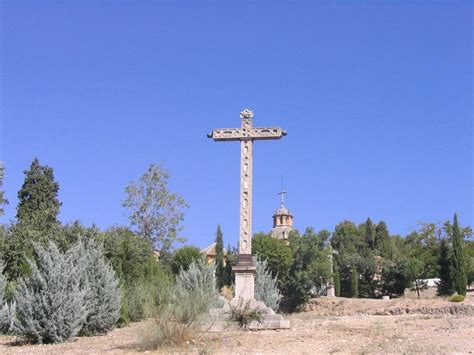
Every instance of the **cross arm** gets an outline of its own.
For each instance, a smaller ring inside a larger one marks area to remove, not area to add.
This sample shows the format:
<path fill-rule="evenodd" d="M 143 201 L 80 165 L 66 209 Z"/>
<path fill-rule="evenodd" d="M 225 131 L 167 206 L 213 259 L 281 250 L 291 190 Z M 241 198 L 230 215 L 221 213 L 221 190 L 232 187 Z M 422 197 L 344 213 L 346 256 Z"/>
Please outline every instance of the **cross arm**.
<path fill-rule="evenodd" d="M 288 133 L 279 127 L 262 127 L 260 128 L 231 128 L 215 129 L 208 134 L 208 138 L 211 138 L 215 141 L 229 141 L 252 140 L 263 140 L 280 139 Z"/>

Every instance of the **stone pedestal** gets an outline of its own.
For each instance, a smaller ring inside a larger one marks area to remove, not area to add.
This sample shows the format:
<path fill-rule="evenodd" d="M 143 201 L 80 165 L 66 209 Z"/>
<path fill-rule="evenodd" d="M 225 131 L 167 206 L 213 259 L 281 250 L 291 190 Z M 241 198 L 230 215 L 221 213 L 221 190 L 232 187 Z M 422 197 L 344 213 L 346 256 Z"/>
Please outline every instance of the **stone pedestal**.
<path fill-rule="evenodd" d="M 335 297 L 335 289 L 334 285 L 330 285 L 332 284 L 328 285 L 327 290 L 327 297 Z"/>
<path fill-rule="evenodd" d="M 235 294 L 234 299 L 253 300 L 254 298 L 254 294 L 255 276 L 256 268 L 252 261 L 251 255 L 247 254 L 242 254 L 244 255 L 239 255 L 239 259 L 237 264 L 232 269 L 235 275 Z"/>

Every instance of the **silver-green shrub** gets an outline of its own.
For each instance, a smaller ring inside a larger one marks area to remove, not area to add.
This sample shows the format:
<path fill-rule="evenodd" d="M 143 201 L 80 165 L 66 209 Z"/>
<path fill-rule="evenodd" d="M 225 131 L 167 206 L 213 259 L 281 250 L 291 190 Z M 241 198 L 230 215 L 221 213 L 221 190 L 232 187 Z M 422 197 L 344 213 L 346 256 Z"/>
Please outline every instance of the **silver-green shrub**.
<path fill-rule="evenodd" d="M 118 280 L 115 276 L 115 273 L 110 264 L 105 261 L 101 251 L 94 242 L 90 241 L 85 243 L 83 248 L 76 249 L 84 254 L 83 261 L 85 264 L 85 282 L 87 291 L 85 297 L 86 312 L 87 314 L 83 327 L 81 331 L 81 335 L 86 335 L 103 334 L 114 328 L 120 315 L 121 297 Z M 80 260 L 79 254 L 76 258 Z"/>
<path fill-rule="evenodd" d="M 255 285 L 255 296 L 256 300 L 264 302 L 266 306 L 272 308 L 275 312 L 278 310 L 280 301 L 280 294 L 277 285 L 277 278 L 272 276 L 270 269 L 268 267 L 266 260 L 260 260 L 259 257 L 254 256 L 253 260 L 256 266 Z"/>
<path fill-rule="evenodd" d="M 13 295 L 13 301 L 9 309 L 10 332 L 22 336 L 33 343 L 54 343 L 64 341 L 79 334 L 88 335 L 104 333 L 113 328 L 118 320 L 120 309 L 120 292 L 114 271 L 109 264 L 104 261 L 101 250 L 93 243 L 79 241 L 64 253 L 60 252 L 54 243 L 50 242 L 44 247 L 35 244 L 36 261 L 28 260 L 32 274 L 21 280 Z"/>
<path fill-rule="evenodd" d="M 172 290 L 173 295 L 168 305 L 156 319 L 147 337 L 146 341 L 151 348 L 155 348 L 166 345 L 180 345 L 190 340 L 195 338 L 197 332 L 201 331 L 204 324 L 209 321 L 209 310 L 214 307 L 222 306 L 223 302 L 220 299 L 216 285 L 215 264 L 209 265 L 202 261 L 191 263 L 188 270 L 181 269 L 176 279 L 176 283 Z"/>
<path fill-rule="evenodd" d="M 31 271 L 30 275 L 20 281 L 13 294 L 13 303 L 16 307 L 16 312 L 10 331 L 21 336 L 34 343 L 52 343 L 61 342 L 77 335 L 81 330 L 87 316 L 85 298 L 87 291 L 87 285 L 81 285 L 85 268 L 82 257 L 78 261 L 79 249 L 83 246 L 79 244 L 74 246 L 64 254 L 60 252 L 54 243 L 50 242 L 45 247 L 35 246 L 35 251 L 37 255 L 37 262 L 28 260 Z"/>

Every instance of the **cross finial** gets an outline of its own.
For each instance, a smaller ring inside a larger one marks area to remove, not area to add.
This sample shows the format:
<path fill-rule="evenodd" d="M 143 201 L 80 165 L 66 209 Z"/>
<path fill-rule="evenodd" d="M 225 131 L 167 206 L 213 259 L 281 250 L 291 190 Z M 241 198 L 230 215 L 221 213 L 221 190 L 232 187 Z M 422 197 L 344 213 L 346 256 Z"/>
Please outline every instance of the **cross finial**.
<path fill-rule="evenodd" d="M 281 207 L 284 207 L 284 195 L 288 192 L 282 189 L 278 194 L 280 195 L 281 203 Z"/>
<path fill-rule="evenodd" d="M 242 119 L 246 119 L 253 118 L 253 112 L 249 109 L 248 108 L 244 109 L 240 114 L 240 116 Z"/>

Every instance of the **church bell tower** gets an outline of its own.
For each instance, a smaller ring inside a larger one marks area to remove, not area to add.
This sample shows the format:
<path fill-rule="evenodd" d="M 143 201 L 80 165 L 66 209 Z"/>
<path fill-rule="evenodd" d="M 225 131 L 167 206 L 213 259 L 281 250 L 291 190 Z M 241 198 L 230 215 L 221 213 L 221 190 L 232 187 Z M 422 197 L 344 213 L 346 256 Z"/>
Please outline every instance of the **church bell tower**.
<path fill-rule="evenodd" d="M 280 196 L 280 207 L 274 212 L 273 217 L 273 221 L 272 236 L 277 239 L 281 239 L 287 241 L 288 241 L 289 234 L 293 229 L 293 216 L 289 209 L 286 208 L 284 202 L 284 196 L 287 192 L 282 190 L 279 194 Z"/>

